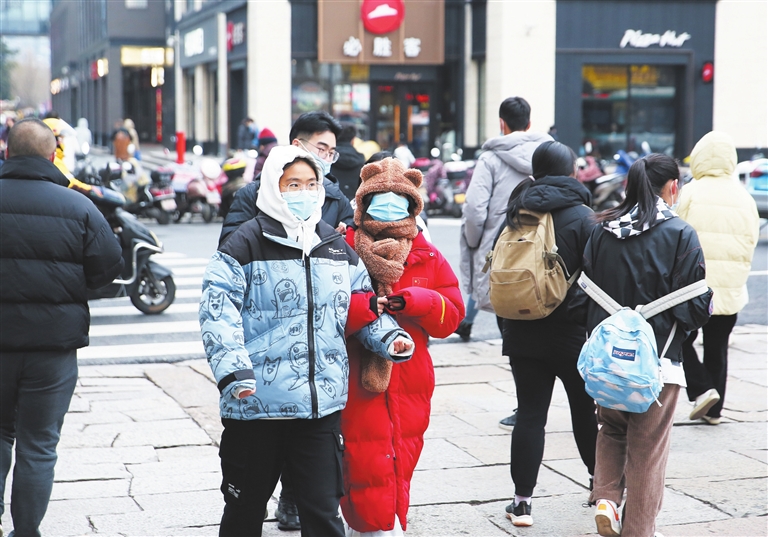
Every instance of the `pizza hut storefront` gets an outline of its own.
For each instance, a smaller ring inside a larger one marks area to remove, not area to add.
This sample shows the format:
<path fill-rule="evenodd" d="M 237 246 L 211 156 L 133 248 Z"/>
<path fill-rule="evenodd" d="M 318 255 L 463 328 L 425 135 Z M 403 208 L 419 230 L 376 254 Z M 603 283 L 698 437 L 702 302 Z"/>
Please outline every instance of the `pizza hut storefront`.
<path fill-rule="evenodd" d="M 457 53 L 452 55 L 445 36 L 447 3 L 442 0 L 427 1 L 413 0 L 319 0 L 312 2 L 292 0 L 292 120 L 307 111 L 325 109 L 345 125 L 354 125 L 361 140 L 374 140 L 385 150 L 393 150 L 399 140 L 406 140 L 416 156 L 426 156 L 439 138 L 460 133 L 460 83 L 463 67 L 458 47 L 463 47 L 463 35 L 459 36 L 461 43 L 456 43 Z M 448 16 L 462 16 L 458 10 Z"/>

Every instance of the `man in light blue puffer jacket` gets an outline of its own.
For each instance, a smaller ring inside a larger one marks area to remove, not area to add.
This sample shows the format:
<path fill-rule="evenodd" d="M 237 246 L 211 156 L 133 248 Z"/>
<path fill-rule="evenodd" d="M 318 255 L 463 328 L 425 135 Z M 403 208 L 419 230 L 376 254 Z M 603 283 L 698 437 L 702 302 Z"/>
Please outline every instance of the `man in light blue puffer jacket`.
<path fill-rule="evenodd" d="M 200 310 L 201 331 L 207 357 L 221 392 L 220 408 L 224 429 L 220 447 L 225 505 L 219 535 L 261 535 L 261 516 L 285 464 L 292 477 L 303 531 L 311 535 L 343 535 L 343 527 L 337 511 L 342 490 L 341 457 L 344 446 L 339 419 L 347 400 L 349 368 L 344 336 L 353 334 L 371 351 L 395 361 L 407 360 L 413 352 L 413 341 L 384 310 L 387 299 L 374 296 L 366 268 L 340 234 L 320 220 L 324 194 L 320 171 L 311 155 L 299 147 L 274 147 L 265 163 L 258 203 L 260 214 L 237 229 L 212 257 L 204 278 Z"/>

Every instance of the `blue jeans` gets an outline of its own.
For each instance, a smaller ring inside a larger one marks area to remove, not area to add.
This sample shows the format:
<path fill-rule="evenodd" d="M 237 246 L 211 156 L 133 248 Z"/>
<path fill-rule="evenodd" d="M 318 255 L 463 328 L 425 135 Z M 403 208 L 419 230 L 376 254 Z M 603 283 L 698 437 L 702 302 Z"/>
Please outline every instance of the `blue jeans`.
<path fill-rule="evenodd" d="M 479 310 L 476 306 L 476 302 L 470 295 L 466 303 L 465 312 L 464 322 L 471 324 L 473 323 L 477 314 Z"/>
<path fill-rule="evenodd" d="M 39 527 L 47 509 L 54 480 L 54 469 L 57 459 L 56 448 L 59 441 L 63 421 L 76 385 L 78 373 L 76 350 L 51 352 L 0 352 L 0 516 L 6 508 L 3 502 L 6 480 L 10 468 L 13 445 L 16 441 L 16 454 L 11 495 L 11 512 L 15 537 L 40 536 Z"/>

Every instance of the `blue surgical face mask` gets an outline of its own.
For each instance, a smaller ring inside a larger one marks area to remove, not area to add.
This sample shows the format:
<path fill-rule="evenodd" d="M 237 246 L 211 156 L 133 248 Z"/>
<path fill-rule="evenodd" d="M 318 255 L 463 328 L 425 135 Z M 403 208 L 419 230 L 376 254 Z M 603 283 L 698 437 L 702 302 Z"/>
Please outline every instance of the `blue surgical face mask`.
<path fill-rule="evenodd" d="M 392 192 L 388 192 L 374 195 L 366 212 L 375 220 L 389 222 L 399 221 L 408 217 L 409 199 Z"/>
<path fill-rule="evenodd" d="M 290 211 L 298 218 L 303 221 L 308 219 L 314 212 L 318 203 L 318 191 L 302 190 L 298 192 L 283 192 L 282 197 L 286 202 Z"/>
<path fill-rule="evenodd" d="M 309 152 L 320 167 L 322 172 L 322 176 L 324 177 L 330 173 L 332 163 L 322 159 L 317 155 L 313 152 Z"/>

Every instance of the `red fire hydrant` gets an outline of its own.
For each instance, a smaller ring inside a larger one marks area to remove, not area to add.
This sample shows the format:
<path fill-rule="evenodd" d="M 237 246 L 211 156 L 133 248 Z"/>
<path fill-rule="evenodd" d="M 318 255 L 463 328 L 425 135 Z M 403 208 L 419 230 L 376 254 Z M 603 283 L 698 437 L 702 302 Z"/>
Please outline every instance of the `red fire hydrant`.
<path fill-rule="evenodd" d="M 186 143 L 186 139 L 184 131 L 176 131 L 176 150 L 177 154 L 176 163 L 183 164 L 185 161 Z"/>

